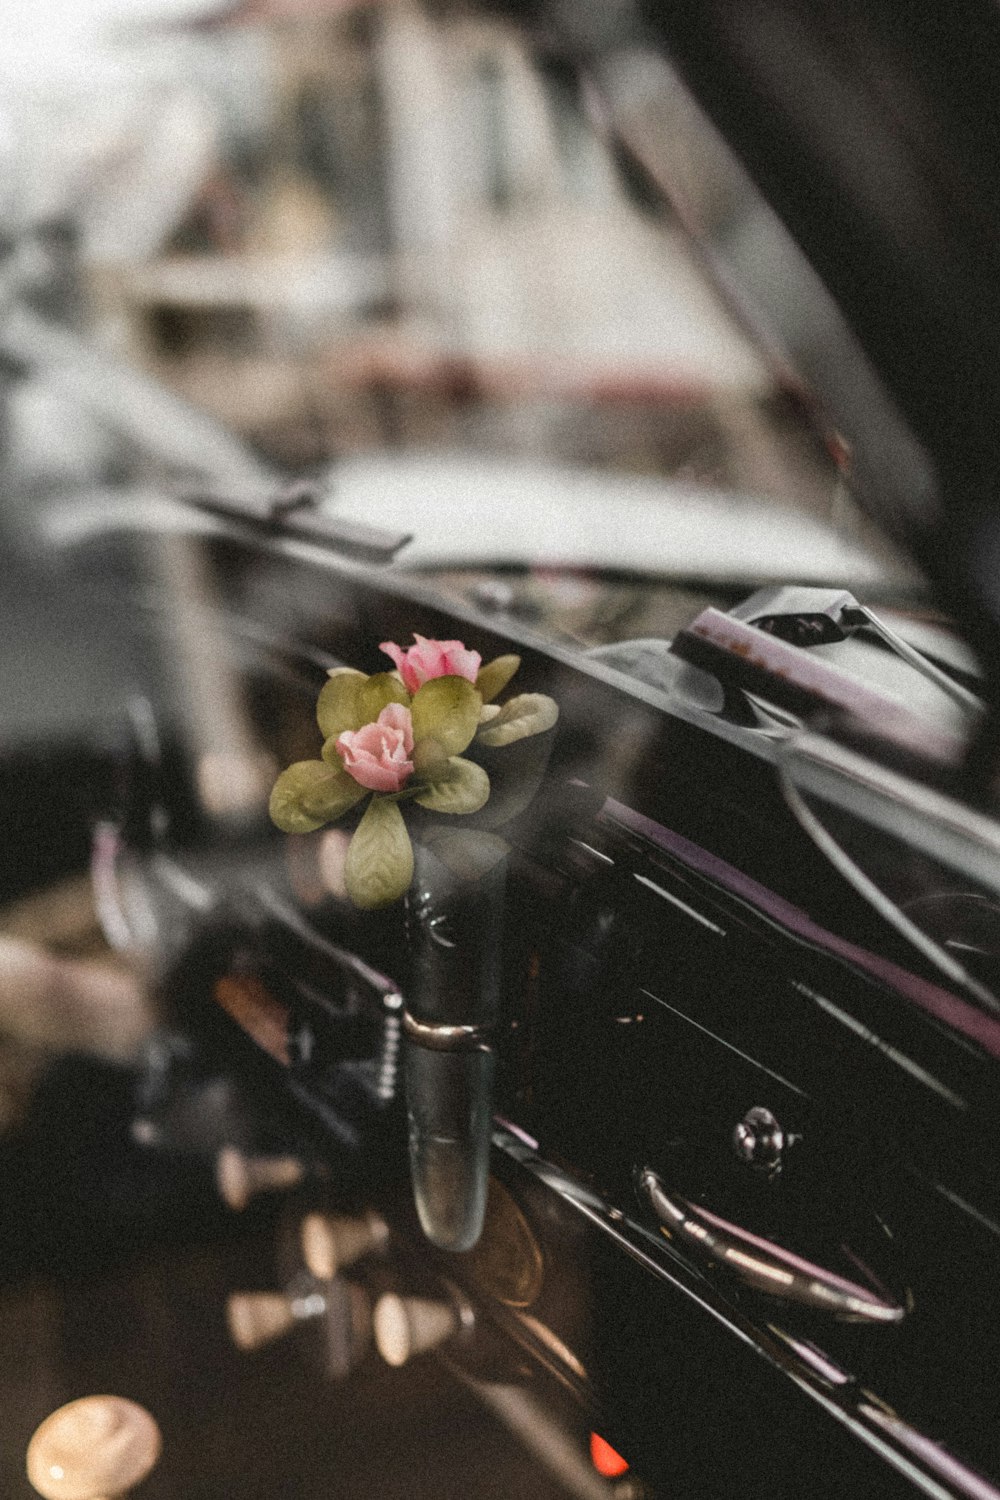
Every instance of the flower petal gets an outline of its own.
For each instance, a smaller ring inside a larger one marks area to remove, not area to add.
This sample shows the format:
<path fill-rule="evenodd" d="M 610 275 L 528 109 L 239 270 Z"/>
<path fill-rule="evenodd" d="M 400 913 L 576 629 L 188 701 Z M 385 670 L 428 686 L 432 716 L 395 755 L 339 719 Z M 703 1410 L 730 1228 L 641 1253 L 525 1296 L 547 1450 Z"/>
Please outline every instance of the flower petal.
<path fill-rule="evenodd" d="M 475 684 L 482 660 L 481 656 L 478 652 L 468 649 L 460 641 L 441 642 L 441 670 L 437 675 L 457 675 Z"/>
<path fill-rule="evenodd" d="M 380 642 L 379 650 L 385 654 L 389 655 L 396 667 L 397 671 L 401 671 L 402 665 L 406 655 L 405 650 L 397 644 L 389 641 Z"/>
<path fill-rule="evenodd" d="M 363 789 L 392 794 L 400 790 L 413 770 L 412 762 L 406 761 L 400 764 L 387 764 L 385 759 L 379 758 L 364 749 L 345 756 L 344 763 L 348 776 Z"/>
<path fill-rule="evenodd" d="M 413 748 L 413 734 L 410 708 L 392 701 L 383 708 L 376 721 L 366 723 L 360 729 L 343 731 L 336 739 L 334 749 L 350 776 L 362 785 L 380 792 L 400 791 L 415 767 L 410 757 Z M 328 741 L 323 753 L 327 761 L 331 760 Z"/>
<path fill-rule="evenodd" d="M 459 640 L 439 641 L 414 633 L 414 644 L 405 650 L 391 641 L 381 643 L 380 649 L 391 657 L 407 688 L 414 694 L 425 682 L 447 675 L 457 675 L 474 684 L 481 664 L 480 653 L 468 649 Z"/>

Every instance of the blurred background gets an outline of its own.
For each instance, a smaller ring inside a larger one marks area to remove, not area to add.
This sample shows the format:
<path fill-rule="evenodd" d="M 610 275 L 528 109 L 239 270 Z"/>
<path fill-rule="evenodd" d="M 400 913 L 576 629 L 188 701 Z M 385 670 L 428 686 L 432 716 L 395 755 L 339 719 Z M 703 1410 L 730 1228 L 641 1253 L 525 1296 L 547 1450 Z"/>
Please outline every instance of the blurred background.
<path fill-rule="evenodd" d="M 0 64 L 0 211 L 5 301 L 3 406 L 7 504 L 56 485 L 150 475 L 155 415 L 117 411 L 94 375 L 72 387 L 56 328 L 149 377 L 211 417 L 282 474 L 312 472 L 332 459 L 386 445 L 501 453 L 690 479 L 719 489 L 748 490 L 825 512 L 836 502 L 836 473 L 810 433 L 791 374 L 768 367 L 706 276 L 669 206 L 609 132 L 605 110 L 558 52 L 531 56 L 518 30 L 471 7 L 403 0 L 247 0 L 240 4 L 129 0 L 61 6 L 52 0 L 17 15 Z M 720 216 L 732 209 L 711 141 L 665 86 L 662 64 L 638 51 L 627 60 L 630 122 L 672 147 L 702 212 Z"/>
<path fill-rule="evenodd" d="M 149 1074 L 154 1019 L 140 976 L 109 946 L 90 876 L 99 746 L 138 672 L 105 601 L 121 560 L 101 531 L 192 489 L 259 499 L 307 482 L 336 514 L 415 533 L 398 566 L 421 570 L 437 589 L 581 652 L 637 636 L 667 638 L 706 602 L 735 600 L 755 583 L 787 574 L 884 586 L 899 570 L 850 501 L 847 459 L 791 365 L 760 345 L 746 319 L 710 273 L 695 225 L 741 233 L 752 220 L 727 157 L 659 58 L 625 39 L 610 96 L 584 81 L 560 49 L 475 6 L 430 0 L 40 0 L 6 16 L 0 68 L 0 623 L 4 644 L 0 742 L 0 1169 L 3 1191 L 0 1315 L 3 1494 L 28 1496 L 22 1458 L 31 1427 L 58 1401 L 107 1386 L 149 1399 L 166 1426 L 173 1465 L 157 1495 L 413 1494 L 418 1462 L 428 1495 L 548 1495 L 550 1484 L 471 1403 L 417 1373 L 391 1450 L 380 1439 L 384 1372 L 370 1372 L 347 1410 L 291 1354 L 247 1366 L 229 1345 L 219 1309 L 271 1232 L 264 1219 L 237 1233 L 210 1177 L 145 1172 L 136 1139 L 122 1139 L 137 1057 Z M 106 1235 L 128 1197 L 158 1248 L 120 1273 Z M 198 584 L 188 553 L 166 547 L 144 564 L 182 613 Z M 179 1203 L 177 1227 L 202 1226 L 215 1249 L 174 1255 L 163 1222 Z M 84 566 L 52 571 L 52 554 L 96 535 Z M 235 1428 L 203 1394 L 225 1388 L 242 1413 Z M 458 1424 L 467 1456 L 452 1470 L 426 1458 L 447 1452 Z M 85 1282 L 78 1268 L 89 1235 L 99 1247 Z M 79 1060 L 69 1086 L 59 1061 L 70 1051 Z M 72 1253 L 62 1250 L 62 1216 L 72 1220 Z"/>
<path fill-rule="evenodd" d="M 30 550 L 41 521 L 65 502 L 92 526 L 187 484 L 263 496 L 295 480 L 314 481 L 340 513 L 416 534 L 402 566 L 518 566 L 536 576 L 477 591 L 536 618 L 556 610 L 559 637 L 594 646 L 617 635 L 670 635 L 692 612 L 657 592 L 606 591 L 593 574 L 749 584 L 788 570 L 818 580 L 884 578 L 887 555 L 849 498 L 849 451 L 780 347 L 761 345 L 757 315 L 737 306 L 705 250 L 722 241 L 759 268 L 798 344 L 822 349 L 825 322 L 770 241 L 758 198 L 666 64 L 626 23 L 631 7 L 578 6 L 577 24 L 621 35 L 597 84 L 579 71 L 564 39 L 533 36 L 487 8 L 445 0 L 219 0 L 47 0 L 12 16 L 0 64 L 0 525 L 13 550 Z M 96 640 L 81 669 L 64 647 L 94 633 L 86 603 L 57 627 L 32 578 L 11 563 L 2 602 L 9 652 L 5 733 L 101 714 L 106 674 Z M 468 593 L 466 574 L 440 581 Z M 547 565 L 576 571 L 552 580 Z"/>

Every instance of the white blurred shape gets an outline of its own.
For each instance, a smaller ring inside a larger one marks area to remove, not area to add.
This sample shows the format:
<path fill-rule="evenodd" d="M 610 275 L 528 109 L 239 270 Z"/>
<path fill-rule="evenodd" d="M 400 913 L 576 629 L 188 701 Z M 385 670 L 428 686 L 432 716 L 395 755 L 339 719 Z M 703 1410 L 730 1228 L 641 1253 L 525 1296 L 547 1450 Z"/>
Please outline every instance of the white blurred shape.
<path fill-rule="evenodd" d="M 56 384 L 44 377 L 12 383 L 7 396 L 6 456 L 12 472 L 19 476 L 19 483 L 27 490 L 51 490 L 89 483 L 95 473 L 101 473 L 114 445 L 105 426 L 60 392 Z"/>
<path fill-rule="evenodd" d="M 551 464 L 503 461 L 470 456 L 372 455 L 342 461 L 331 473 L 331 508 L 336 515 L 392 530 L 413 530 L 415 538 L 400 554 L 397 568 L 471 565 L 555 565 L 617 570 L 645 575 L 754 582 L 774 578 L 843 583 L 855 588 L 903 573 L 864 547 L 842 539 L 828 524 L 768 500 L 662 480 Z"/>
<path fill-rule="evenodd" d="M 212 814 L 223 817 L 248 815 L 264 807 L 278 769 L 274 758 L 265 752 L 243 751 L 206 751 L 199 757 L 196 776 L 199 793 L 203 805 Z"/>

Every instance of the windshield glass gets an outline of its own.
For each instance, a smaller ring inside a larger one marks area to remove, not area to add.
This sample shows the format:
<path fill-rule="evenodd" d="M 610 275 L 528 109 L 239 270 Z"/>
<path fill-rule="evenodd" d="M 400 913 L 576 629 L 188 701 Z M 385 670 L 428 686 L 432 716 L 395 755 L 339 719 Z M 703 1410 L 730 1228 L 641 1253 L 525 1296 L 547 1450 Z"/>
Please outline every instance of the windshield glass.
<path fill-rule="evenodd" d="M 194 29 L 95 34 L 73 88 L 51 89 L 51 59 L 5 63 L 5 150 L 29 154 L 34 168 L 5 205 L 6 293 L 15 312 L 3 336 L 19 377 L 4 384 L 10 444 L 9 506 L 43 494 L 210 468 L 218 481 L 245 473 L 316 476 L 348 461 L 340 504 L 350 511 L 367 456 L 380 455 L 386 468 L 373 518 L 392 505 L 392 459 L 404 490 L 423 489 L 411 566 L 442 560 L 560 563 L 726 580 L 735 572 L 766 578 L 790 569 L 857 585 L 865 565 L 851 550 L 877 547 L 850 499 L 850 451 L 818 413 L 800 375 L 760 341 L 717 283 L 689 233 L 690 201 L 675 208 L 643 158 L 654 136 L 683 187 L 696 184 L 700 216 L 717 221 L 735 212 L 730 168 L 678 82 L 638 55 L 630 94 L 610 113 L 605 94 L 500 22 L 451 6 L 397 5 L 258 21 L 218 16 Z M 463 539 L 449 503 L 469 477 L 449 464 L 473 454 L 480 474 L 499 462 L 515 493 L 509 517 L 491 500 L 486 531 L 466 513 Z M 124 410 L 113 368 L 136 369 L 219 425 L 218 443 L 147 389 Z M 684 512 L 702 506 L 700 542 Z M 587 547 L 559 540 L 559 532 L 588 536 Z"/>
<path fill-rule="evenodd" d="M 140 525 L 156 534 L 171 496 L 213 493 L 240 505 L 305 490 L 331 522 L 410 535 L 388 570 L 416 580 L 445 606 L 487 618 L 498 632 L 556 647 L 767 741 L 815 719 L 813 708 L 779 703 L 767 683 L 740 684 L 736 699 L 684 658 L 683 639 L 709 609 L 728 613 L 766 584 L 844 588 L 969 686 L 975 667 L 925 597 L 921 580 L 866 519 L 854 497 L 855 455 L 802 373 L 833 335 L 830 313 L 731 156 L 664 61 L 632 38 L 581 72 L 545 42 L 462 5 L 401 5 L 206 14 L 197 25 L 97 28 L 4 61 L 3 150 L 30 165 L 6 197 L 1 391 L 7 446 L 3 513 L 13 549 L 3 601 L 16 649 L 8 669 L 7 735 L 12 748 L 103 733 L 120 716 L 124 664 L 91 588 L 120 588 L 115 529 Z M 875 718 L 899 703 L 944 734 L 964 738 L 970 716 L 865 630 L 802 654 L 875 694 Z M 202 563 L 179 544 L 149 542 L 130 587 L 170 601 L 171 632 L 191 651 L 191 620 L 211 604 Z M 784 327 L 735 295 L 720 249 L 780 285 Z M 266 566 L 242 592 L 278 636 L 291 605 L 273 597 Z M 45 555 L 89 556 L 53 593 Z"/>
<path fill-rule="evenodd" d="M 149 497 L 200 482 L 237 495 L 274 493 L 292 480 L 311 482 L 332 516 L 411 534 L 394 566 L 434 578 L 443 598 L 470 604 L 555 643 L 589 650 L 633 638 L 670 639 L 709 603 L 728 609 L 762 584 L 789 580 L 849 587 L 868 605 L 920 604 L 920 582 L 854 503 L 852 452 L 795 363 L 795 348 L 824 342 L 830 321 L 785 245 L 780 266 L 763 231 L 760 202 L 682 84 L 651 51 L 630 42 L 587 73 L 505 23 L 462 6 L 405 4 L 257 16 L 212 14 L 196 27 L 93 28 L 51 52 L 5 60 L 4 150 L 33 164 L 7 199 L 3 399 L 8 440 L 5 504 L 10 531 L 22 535 L 40 514 L 136 515 Z M 726 281 L 718 240 L 785 280 L 795 329 L 768 329 Z M 15 717 L 32 718 L 34 681 L 14 681 Z M 30 573 L 10 592 L 33 595 Z"/>
<path fill-rule="evenodd" d="M 197 25 L 85 30 L 61 49 L 5 59 L 4 150 L 32 163 L 3 202 L 5 319 L 0 327 L 0 389 L 7 440 L 3 517 L 13 546 L 3 601 L 14 642 L 7 693 L 8 755 L 65 754 L 83 738 L 99 763 L 122 721 L 155 760 L 177 727 L 155 728 L 162 701 L 201 747 L 193 775 L 206 807 L 264 806 L 275 770 L 308 741 L 301 706 L 286 715 L 278 688 L 262 690 L 259 733 L 243 722 L 246 663 L 227 663 L 212 620 L 232 617 L 251 656 L 266 636 L 297 694 L 309 672 L 372 657 L 384 625 L 358 637 L 323 581 L 289 590 L 286 568 L 204 559 L 169 509 L 209 495 L 231 510 L 280 502 L 279 524 L 293 528 L 304 504 L 317 524 L 396 536 L 381 562 L 414 595 L 516 642 L 553 647 L 637 696 L 744 741 L 759 756 L 808 727 L 853 714 L 892 756 L 904 740 L 945 762 L 976 720 L 976 666 L 928 600 L 918 574 L 879 536 L 856 502 L 856 456 L 804 373 L 837 332 L 829 307 L 677 77 L 640 40 L 628 39 L 579 71 L 548 43 L 460 5 L 401 5 L 206 14 Z M 740 631 L 772 631 L 744 607 L 763 587 L 848 591 L 850 626 L 815 645 L 790 605 L 772 633 L 781 658 L 749 680 Z M 81 822 L 75 849 L 25 851 L 11 899 L 80 857 L 91 835 Z M 125 594 L 158 620 L 156 653 L 107 629 Z M 782 322 L 735 293 L 729 262 L 782 286 Z M 856 614 L 870 607 L 904 640 L 902 653 Z M 147 534 L 125 562 L 117 534 L 138 527 Z M 298 662 L 303 620 L 320 652 Z M 108 789 L 88 791 L 86 823 Z M 56 585 L 47 569 L 55 552 L 65 567 Z M 942 672 L 974 706 L 940 687 Z"/>

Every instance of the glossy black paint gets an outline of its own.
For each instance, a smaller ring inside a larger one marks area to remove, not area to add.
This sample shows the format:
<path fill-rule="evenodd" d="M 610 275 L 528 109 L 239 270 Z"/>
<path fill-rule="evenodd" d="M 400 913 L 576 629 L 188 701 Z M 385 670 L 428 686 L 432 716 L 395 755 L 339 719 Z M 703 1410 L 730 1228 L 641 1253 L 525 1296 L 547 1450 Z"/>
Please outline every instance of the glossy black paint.
<path fill-rule="evenodd" d="M 555 696 L 562 711 L 544 784 L 532 805 L 503 830 L 509 844 L 496 1114 L 502 1124 L 496 1164 L 538 1233 L 548 1272 L 536 1322 L 577 1360 L 583 1375 L 472 1285 L 487 1317 L 564 1378 L 653 1485 L 709 1496 L 826 1494 L 977 1493 L 948 1453 L 1000 1480 L 1000 1449 L 987 1398 L 1000 1350 L 992 1309 L 1000 1252 L 1000 1198 L 992 1169 L 1000 1123 L 1000 1024 L 948 990 L 827 866 L 784 806 L 771 757 L 757 732 L 690 712 L 550 651 L 514 642 L 524 657 L 518 683 Z M 198 751 L 188 742 L 156 797 L 175 809 L 173 830 L 152 843 L 211 890 L 210 916 L 173 913 L 170 927 L 189 936 L 169 957 L 164 989 L 180 1023 L 209 1047 L 214 1063 L 248 1076 L 266 1108 L 292 1106 L 353 1191 L 371 1191 L 411 1234 L 398 1096 L 373 1104 L 345 1052 L 376 1060 L 378 1029 L 365 1005 L 329 1030 L 311 1058 L 267 1056 L 213 1001 L 213 985 L 239 952 L 240 972 L 262 978 L 299 1022 L 294 986 L 311 991 L 311 1021 L 322 1029 L 322 992 L 342 1008 L 344 975 L 324 944 L 355 955 L 406 993 L 409 961 L 402 908 L 362 915 L 329 895 L 306 909 L 288 884 L 283 838 L 265 825 L 226 831 L 198 805 L 184 767 Z M 217 655 L 231 662 L 257 739 L 282 762 L 317 750 L 311 712 L 326 662 L 377 670 L 379 640 L 460 636 L 487 658 L 512 646 L 483 620 L 444 612 L 418 585 L 230 536 L 207 544 L 213 587 L 205 618 Z M 738 1287 L 663 1239 L 635 1177 L 648 1165 L 687 1199 L 836 1271 L 873 1277 L 910 1305 L 897 1328 L 843 1325 Z M 777 1177 L 756 1174 L 734 1154 L 732 1132 L 751 1106 L 769 1108 L 792 1141 Z M 164 740 L 185 738 L 183 714 L 164 724 Z M 278 901 L 253 918 L 262 889 Z"/>

